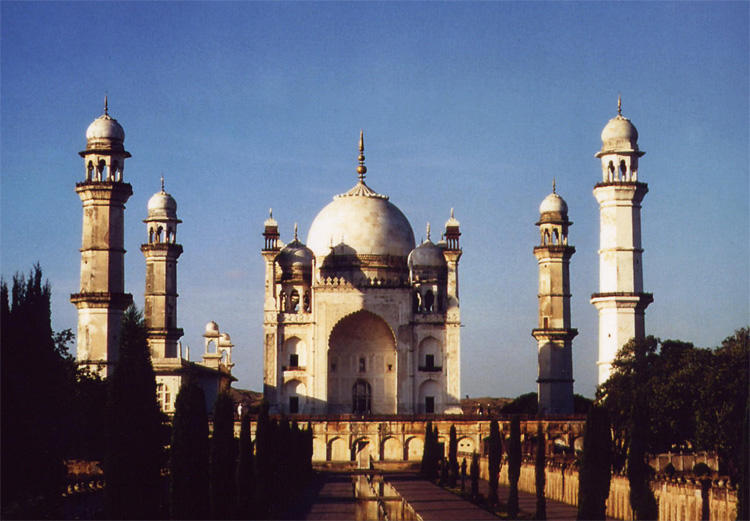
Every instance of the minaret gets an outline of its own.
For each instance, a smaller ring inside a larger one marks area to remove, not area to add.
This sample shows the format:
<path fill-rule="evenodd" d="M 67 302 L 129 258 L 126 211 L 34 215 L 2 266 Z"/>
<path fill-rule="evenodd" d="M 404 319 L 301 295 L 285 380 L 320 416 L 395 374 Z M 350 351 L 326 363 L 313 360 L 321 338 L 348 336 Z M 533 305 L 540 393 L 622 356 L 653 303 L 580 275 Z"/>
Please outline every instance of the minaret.
<path fill-rule="evenodd" d="M 124 148 L 124 131 L 121 125 L 109 115 L 106 96 L 104 113 L 90 124 L 86 132 L 87 147 L 78 154 L 84 158 L 85 180 L 76 184 L 76 190 L 82 202 L 83 213 L 80 292 L 70 296 L 78 311 L 77 348 L 77 362 L 103 377 L 109 376 L 118 357 L 120 325 L 124 310 L 132 303 L 132 296 L 124 292 L 124 215 L 125 203 L 132 194 L 132 186 L 123 181 L 124 160 L 131 156 Z"/>
<path fill-rule="evenodd" d="M 604 383 L 608 379 L 611 369 L 611 364 L 620 348 L 632 338 L 642 339 L 645 335 L 644 317 L 646 308 L 653 300 L 652 294 L 643 292 L 641 231 L 640 220 L 641 202 L 648 190 L 647 184 L 638 181 L 638 160 L 646 153 L 638 149 L 638 133 L 632 122 L 621 115 L 621 100 L 618 98 L 618 114 L 607 123 L 600 135 L 604 146 L 595 156 L 601 159 L 602 169 L 602 182 L 596 184 L 593 193 L 600 206 L 600 273 L 599 292 L 592 295 L 591 302 L 599 311 L 599 340 L 598 383 Z"/>
<path fill-rule="evenodd" d="M 458 265 L 462 252 L 459 241 L 460 234 L 460 222 L 455 218 L 453 208 L 451 208 L 450 217 L 446 222 L 444 231 L 445 245 L 443 252 L 447 266 L 446 289 L 446 346 L 447 350 L 445 363 L 447 380 L 445 402 L 445 413 L 452 414 L 461 414 L 460 401 L 461 397 L 460 388 L 460 329 L 461 325 L 460 312 L 458 270 Z"/>
<path fill-rule="evenodd" d="M 277 305 L 276 282 L 277 277 L 275 260 L 282 248 L 279 239 L 278 222 L 273 218 L 272 209 L 269 209 L 269 216 L 264 222 L 264 245 L 261 253 L 264 259 L 265 265 L 264 333 L 264 397 L 271 404 L 278 404 L 280 395 L 277 382 L 278 368 L 278 340 L 277 336 L 278 324 L 278 311 L 281 305 Z"/>
<path fill-rule="evenodd" d="M 142 222 L 146 223 L 148 242 L 140 246 L 146 260 L 146 276 L 144 318 L 148 333 L 148 342 L 154 364 L 173 362 L 179 364 L 178 341 L 183 334 L 183 330 L 176 327 L 177 305 L 177 260 L 183 250 L 182 246 L 176 243 L 177 224 L 182 223 L 177 217 L 177 204 L 173 197 L 164 191 L 164 177 L 161 181 L 161 190 L 153 195 L 147 203 L 147 218 Z"/>
<path fill-rule="evenodd" d="M 571 327 L 569 262 L 576 249 L 568 244 L 568 227 L 573 224 L 568 219 L 566 203 L 556 192 L 553 180 L 553 192 L 544 199 L 539 208 L 541 216 L 536 225 L 540 227 L 540 244 L 533 249 L 539 268 L 539 314 L 538 327 L 531 332 L 538 343 L 538 409 L 540 414 L 570 414 L 574 413 L 572 366 L 572 340 L 577 334 L 577 330 Z"/>

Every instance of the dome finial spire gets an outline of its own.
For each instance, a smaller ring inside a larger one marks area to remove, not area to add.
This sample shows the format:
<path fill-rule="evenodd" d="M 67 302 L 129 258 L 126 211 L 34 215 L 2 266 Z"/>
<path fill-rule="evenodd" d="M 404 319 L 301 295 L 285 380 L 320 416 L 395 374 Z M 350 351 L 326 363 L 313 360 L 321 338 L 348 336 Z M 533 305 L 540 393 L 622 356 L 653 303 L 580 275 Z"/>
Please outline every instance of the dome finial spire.
<path fill-rule="evenodd" d="M 360 130 L 359 145 L 359 154 L 358 158 L 359 164 L 357 168 L 358 175 L 360 183 L 364 183 L 365 176 L 367 169 L 364 163 L 365 159 L 364 152 L 364 145 L 363 130 Z"/>
<path fill-rule="evenodd" d="M 108 115 L 108 98 L 107 94 L 105 94 L 104 103 L 104 115 Z"/>
<path fill-rule="evenodd" d="M 430 241 L 431 239 L 430 235 L 431 229 L 429 221 L 428 221 L 426 225 L 426 233 L 427 241 Z"/>
<path fill-rule="evenodd" d="M 555 193 L 556 193 L 556 181 L 554 175 L 553 177 L 552 192 Z"/>
<path fill-rule="evenodd" d="M 297 241 L 298 239 L 298 223 L 295 222 L 294 225 L 294 241 Z"/>
<path fill-rule="evenodd" d="M 161 192 L 165 193 L 165 182 L 163 174 L 161 176 Z"/>
<path fill-rule="evenodd" d="M 618 115 L 622 116 L 622 107 L 621 96 L 618 92 Z"/>

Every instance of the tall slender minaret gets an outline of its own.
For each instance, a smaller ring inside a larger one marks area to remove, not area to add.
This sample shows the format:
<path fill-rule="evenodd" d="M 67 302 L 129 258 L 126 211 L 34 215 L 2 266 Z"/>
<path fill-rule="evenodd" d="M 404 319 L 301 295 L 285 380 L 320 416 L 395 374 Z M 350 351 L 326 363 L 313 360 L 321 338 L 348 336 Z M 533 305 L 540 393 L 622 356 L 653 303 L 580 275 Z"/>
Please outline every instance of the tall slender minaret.
<path fill-rule="evenodd" d="M 445 224 L 444 238 L 445 242 L 443 253 L 447 266 L 446 297 L 446 317 L 445 321 L 446 333 L 445 341 L 446 349 L 446 360 L 444 366 L 446 367 L 445 408 L 444 412 L 448 414 L 461 414 L 460 401 L 461 397 L 460 390 L 461 377 L 460 372 L 460 329 L 461 325 L 459 291 L 458 266 L 462 253 L 459 239 L 461 234 L 459 221 L 455 218 L 453 208 L 451 208 L 450 217 Z"/>
<path fill-rule="evenodd" d="M 78 311 L 77 348 L 77 362 L 103 377 L 109 376 L 118 357 L 120 326 L 123 312 L 132 302 L 132 296 L 124 292 L 124 215 L 125 203 L 132 194 L 132 186 L 123 181 L 124 160 L 131 156 L 124 148 L 124 131 L 121 125 L 109 115 L 106 96 L 104 113 L 90 124 L 86 132 L 87 146 L 79 155 L 84 158 L 85 170 L 85 180 L 76 184 L 76 190 L 82 202 L 83 213 L 80 292 L 70 296 Z"/>
<path fill-rule="evenodd" d="M 544 199 L 539 207 L 540 219 L 536 224 L 540 229 L 540 244 L 533 249 L 539 268 L 539 314 L 538 327 L 531 332 L 538 343 L 538 409 L 540 414 L 570 414 L 574 413 L 572 365 L 572 340 L 577 334 L 577 330 L 571 327 L 569 262 L 576 249 L 568 244 L 568 227 L 573 224 L 568 219 L 566 202 L 556 192 L 555 185 L 553 180 L 553 192 Z"/>
<path fill-rule="evenodd" d="M 598 384 L 604 383 L 609 377 L 612 363 L 619 349 L 632 338 L 642 339 L 645 335 L 645 309 L 653 300 L 652 294 L 643 292 L 641 229 L 640 220 L 641 202 L 648 190 L 647 184 L 638 181 L 638 160 L 646 153 L 638 149 L 638 133 L 634 125 L 621 114 L 621 100 L 618 98 L 618 114 L 607 123 L 600 135 L 604 146 L 595 156 L 601 159 L 602 169 L 602 182 L 596 184 L 593 193 L 600 206 L 600 236 L 599 263 L 600 275 L 599 292 L 592 295 L 591 302 L 599 311 L 599 341 Z"/>
<path fill-rule="evenodd" d="M 182 246 L 176 243 L 177 224 L 183 222 L 177 218 L 177 204 L 173 197 L 164 191 L 164 180 L 162 176 L 161 183 L 161 190 L 153 195 L 147 203 L 147 218 L 143 221 L 147 228 L 148 243 L 140 245 L 146 260 L 146 277 L 144 317 L 148 333 L 148 342 L 154 364 L 172 362 L 179 363 L 178 342 L 184 331 L 176 326 L 177 306 L 177 260 L 183 250 Z"/>

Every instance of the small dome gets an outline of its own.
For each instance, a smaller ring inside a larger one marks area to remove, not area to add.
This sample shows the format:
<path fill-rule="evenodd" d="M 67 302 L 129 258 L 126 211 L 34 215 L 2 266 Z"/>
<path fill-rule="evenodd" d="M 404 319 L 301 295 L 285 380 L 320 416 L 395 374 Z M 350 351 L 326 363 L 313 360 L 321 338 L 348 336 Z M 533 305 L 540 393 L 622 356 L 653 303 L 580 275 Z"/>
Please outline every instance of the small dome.
<path fill-rule="evenodd" d="M 177 204 L 174 198 L 163 190 L 156 193 L 149 199 L 147 206 L 149 218 L 160 218 L 177 219 Z"/>
<path fill-rule="evenodd" d="M 313 259 L 313 252 L 297 239 L 296 239 L 283 247 L 278 257 L 278 263 L 284 270 L 296 267 L 311 267 Z"/>
<path fill-rule="evenodd" d="M 408 259 L 408 265 L 410 269 L 421 268 L 438 268 L 445 267 L 446 263 L 442 248 L 428 239 L 410 252 Z"/>
<path fill-rule="evenodd" d="M 460 226 L 460 222 L 454 217 L 454 210 L 455 209 L 451 208 L 450 217 L 446 222 L 445 225 L 446 228 L 451 227 L 458 227 Z"/>
<path fill-rule="evenodd" d="M 123 142 L 125 137 L 124 129 L 116 120 L 107 114 L 103 114 L 92 122 L 86 130 L 86 138 L 89 143 L 103 140 Z"/>
<path fill-rule="evenodd" d="M 229 334 L 227 333 L 222 333 L 219 338 L 219 345 L 221 346 L 225 346 L 227 347 L 232 346 L 231 338 Z"/>
<path fill-rule="evenodd" d="M 205 329 L 205 333 L 204 336 L 218 336 L 219 334 L 219 327 L 217 323 L 213 321 L 211 321 L 206 325 Z"/>
<path fill-rule="evenodd" d="M 601 134 L 601 138 L 603 143 L 602 151 L 638 151 L 638 134 L 637 130 L 630 120 L 619 114 L 610 120 L 604 128 Z"/>
<path fill-rule="evenodd" d="M 343 250 L 346 254 L 369 255 L 383 255 L 407 257 L 415 245 L 413 231 L 407 219 L 401 211 L 384 196 L 376 193 L 361 181 L 347 193 L 336 196 L 333 201 L 323 208 L 314 219 L 308 234 L 307 244 L 317 257 L 323 258 L 330 255 L 332 246 L 334 255 Z"/>
<path fill-rule="evenodd" d="M 541 203 L 539 209 L 540 214 L 552 212 L 567 215 L 568 209 L 567 205 L 563 198 L 557 194 L 553 192 L 548 195 Z"/>

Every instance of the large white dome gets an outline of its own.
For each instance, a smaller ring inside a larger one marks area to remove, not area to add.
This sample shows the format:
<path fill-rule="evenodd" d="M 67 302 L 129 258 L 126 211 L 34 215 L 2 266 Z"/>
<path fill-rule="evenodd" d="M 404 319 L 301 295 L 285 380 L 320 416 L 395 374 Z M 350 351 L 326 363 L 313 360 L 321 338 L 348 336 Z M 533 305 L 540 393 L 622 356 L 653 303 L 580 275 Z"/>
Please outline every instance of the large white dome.
<path fill-rule="evenodd" d="M 414 234 L 408 220 L 401 211 L 384 196 L 376 193 L 361 181 L 354 188 L 345 194 L 339 195 L 319 212 L 311 225 L 306 244 L 320 260 L 330 254 L 333 245 L 335 254 L 384 255 L 407 257 L 415 246 Z"/>

